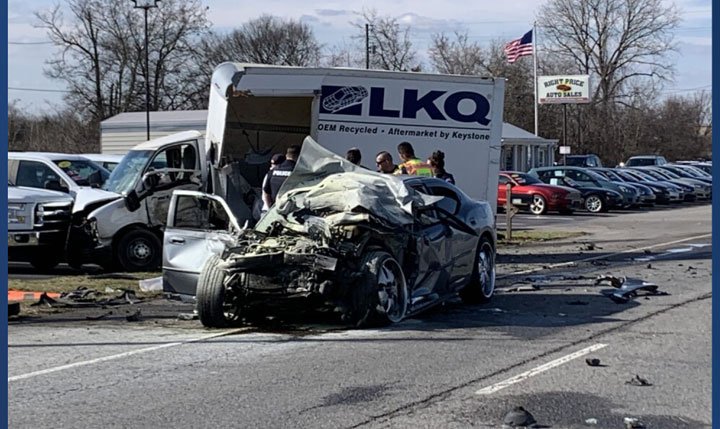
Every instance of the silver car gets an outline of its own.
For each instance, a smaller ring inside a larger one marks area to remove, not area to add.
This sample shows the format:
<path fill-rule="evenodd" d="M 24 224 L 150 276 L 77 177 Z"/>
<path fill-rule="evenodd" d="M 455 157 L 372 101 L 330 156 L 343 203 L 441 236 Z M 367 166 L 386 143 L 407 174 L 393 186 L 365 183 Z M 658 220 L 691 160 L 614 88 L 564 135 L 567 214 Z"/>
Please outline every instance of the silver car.
<path fill-rule="evenodd" d="M 398 322 L 459 293 L 465 302 L 485 302 L 494 294 L 496 236 L 493 213 L 489 203 L 472 200 L 459 189 L 440 179 L 380 174 L 354 165 L 307 139 L 295 170 L 282 187 L 278 201 L 253 229 L 240 228 L 223 199 L 198 192 L 177 191 L 173 194 L 164 239 L 163 277 L 165 292 L 195 295 L 201 323 L 209 327 L 224 327 L 243 318 L 248 310 L 294 303 L 335 311 L 343 322 L 360 327 Z"/>

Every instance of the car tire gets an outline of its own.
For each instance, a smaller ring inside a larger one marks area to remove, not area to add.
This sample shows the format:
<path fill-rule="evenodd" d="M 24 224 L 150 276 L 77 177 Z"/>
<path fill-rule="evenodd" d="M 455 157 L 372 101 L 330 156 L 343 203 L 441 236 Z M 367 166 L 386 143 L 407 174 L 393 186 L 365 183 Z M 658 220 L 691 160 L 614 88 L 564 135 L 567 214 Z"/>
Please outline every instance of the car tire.
<path fill-rule="evenodd" d="M 531 202 L 529 208 L 530 212 L 535 215 L 544 215 L 547 211 L 547 203 L 544 197 L 538 194 L 533 194 Z"/>
<path fill-rule="evenodd" d="M 203 326 L 210 328 L 222 328 L 227 327 L 237 322 L 241 316 L 241 309 L 240 300 L 236 298 L 231 289 L 225 286 L 225 272 L 220 266 L 222 259 L 217 255 L 212 255 L 205 263 L 202 268 L 198 279 L 196 297 L 197 309 L 199 318 Z"/>
<path fill-rule="evenodd" d="M 585 198 L 584 206 L 588 212 L 595 213 L 599 213 L 607 210 L 606 205 L 603 200 L 602 197 L 596 194 L 591 194 Z"/>
<path fill-rule="evenodd" d="M 134 229 L 125 233 L 118 242 L 116 249 L 116 257 L 117 265 L 126 272 L 151 271 L 158 269 L 161 263 L 162 251 L 162 244 L 160 240 L 153 232 L 143 229 Z"/>
<path fill-rule="evenodd" d="M 361 266 L 365 272 L 362 279 L 353 291 L 352 298 L 352 305 L 353 309 L 351 322 L 358 328 L 387 325 L 400 322 L 406 315 L 408 304 L 408 289 L 404 274 L 400 265 L 395 258 L 385 251 L 374 250 L 366 253 L 361 260 Z"/>
<path fill-rule="evenodd" d="M 474 304 L 485 303 L 491 300 L 495 290 L 496 271 L 495 264 L 495 251 L 491 242 L 487 237 L 482 237 L 478 246 L 476 253 L 474 267 L 471 279 L 465 287 L 461 290 L 459 294 L 463 302 L 467 304 Z"/>

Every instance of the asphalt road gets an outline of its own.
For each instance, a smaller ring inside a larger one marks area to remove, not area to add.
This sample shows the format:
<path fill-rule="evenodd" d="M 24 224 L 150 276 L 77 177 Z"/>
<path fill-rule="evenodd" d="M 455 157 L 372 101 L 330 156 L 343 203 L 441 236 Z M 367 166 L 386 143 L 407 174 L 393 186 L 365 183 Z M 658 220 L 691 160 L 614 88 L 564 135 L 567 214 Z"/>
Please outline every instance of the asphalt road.
<path fill-rule="evenodd" d="M 703 205 L 664 211 L 650 211 L 594 218 L 572 226 L 587 233 L 584 237 L 534 246 L 502 247 L 499 257 L 499 291 L 488 306 L 467 306 L 452 301 L 421 316 L 382 330 L 347 330 L 304 320 L 279 326 L 221 331 L 201 329 L 198 321 L 176 321 L 177 312 L 192 309 L 188 304 L 143 303 L 132 307 L 96 308 L 44 314 L 9 322 L 9 427 L 249 427 L 298 428 L 403 427 L 436 428 L 499 427 L 506 413 L 515 406 L 524 406 L 542 426 L 557 428 L 621 428 L 624 418 L 638 418 L 650 428 L 699 428 L 711 425 L 711 206 Z M 600 274 L 634 277 L 654 282 L 665 295 L 637 296 L 620 305 L 602 294 L 614 288 L 594 282 Z M 144 319 L 133 324 L 123 316 L 135 307 L 142 308 Z M 90 312 L 115 312 L 99 320 L 86 320 Z M 641 386 L 626 383 L 638 376 L 652 385 Z M 599 358 L 602 366 L 590 367 L 584 359 Z M 568 224 L 543 226 L 567 230 Z"/>

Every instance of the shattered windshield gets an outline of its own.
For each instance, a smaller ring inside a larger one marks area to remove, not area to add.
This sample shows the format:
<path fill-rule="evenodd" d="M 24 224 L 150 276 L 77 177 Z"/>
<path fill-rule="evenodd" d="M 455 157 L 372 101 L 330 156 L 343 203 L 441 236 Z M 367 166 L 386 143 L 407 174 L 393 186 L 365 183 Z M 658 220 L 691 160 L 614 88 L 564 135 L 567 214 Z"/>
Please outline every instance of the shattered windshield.
<path fill-rule="evenodd" d="M 125 194 L 129 192 L 134 188 L 151 156 L 155 152 L 151 150 L 131 150 L 122 160 L 113 170 L 102 189 L 120 194 Z"/>

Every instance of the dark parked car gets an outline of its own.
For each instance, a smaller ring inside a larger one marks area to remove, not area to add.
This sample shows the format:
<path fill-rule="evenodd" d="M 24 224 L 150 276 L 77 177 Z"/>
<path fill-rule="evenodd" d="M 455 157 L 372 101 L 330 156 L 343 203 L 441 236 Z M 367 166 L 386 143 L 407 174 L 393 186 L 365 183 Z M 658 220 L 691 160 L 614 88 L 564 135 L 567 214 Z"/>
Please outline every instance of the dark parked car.
<path fill-rule="evenodd" d="M 618 208 L 631 207 L 638 204 L 640 195 L 636 189 L 620 184 L 613 183 L 606 178 L 591 170 L 586 168 L 565 166 L 555 166 L 551 167 L 537 167 L 530 170 L 529 174 L 539 178 L 546 183 L 555 184 L 553 181 L 560 181 L 563 185 L 562 181 L 565 177 L 577 185 L 572 187 L 599 188 L 613 191 L 621 195 L 621 200 L 619 204 L 613 205 Z M 613 206 L 606 206 L 604 209 L 612 208 Z M 612 201 L 605 201 L 609 203 Z"/>
<path fill-rule="evenodd" d="M 626 167 L 649 166 L 657 166 L 666 164 L 667 160 L 663 156 L 655 155 L 640 155 L 630 157 L 623 165 Z"/>
<path fill-rule="evenodd" d="M 564 164 L 568 166 L 586 167 L 595 168 L 600 167 L 604 167 L 600 159 L 597 155 L 593 154 L 587 154 L 585 155 L 566 155 L 564 158 Z"/>
<path fill-rule="evenodd" d="M 492 207 L 486 202 L 474 201 L 453 185 L 436 178 L 385 175 L 361 168 L 330 152 L 308 139 L 304 144 L 297 167 L 286 181 L 275 204 L 253 229 L 240 230 L 225 202 L 217 197 L 192 191 L 175 191 L 171 200 L 168 227 L 165 232 L 164 287 L 167 292 L 194 294 L 197 278 L 197 308 L 201 322 L 208 327 L 224 327 L 243 317 L 249 309 L 261 310 L 269 306 L 295 303 L 336 312 L 343 321 L 358 327 L 394 323 L 459 293 L 464 301 L 474 303 L 488 301 L 494 293 L 496 237 Z M 198 272 L 199 262 L 206 261 Z"/>
<path fill-rule="evenodd" d="M 526 208 L 532 213 L 538 215 L 551 211 L 557 211 L 564 214 L 569 214 L 581 207 L 582 201 L 581 193 L 571 188 L 547 184 L 526 173 L 507 171 L 501 171 L 499 175 L 497 205 L 499 209 L 506 204 L 507 183 L 511 184 L 511 203 L 522 208 Z"/>
<path fill-rule="evenodd" d="M 632 168 L 615 168 L 615 172 L 632 183 L 640 183 L 650 187 L 654 191 L 658 191 L 656 194 L 656 202 L 662 204 L 674 203 L 683 201 L 685 193 L 683 187 L 677 185 L 667 181 L 657 179 L 638 169 Z"/>

